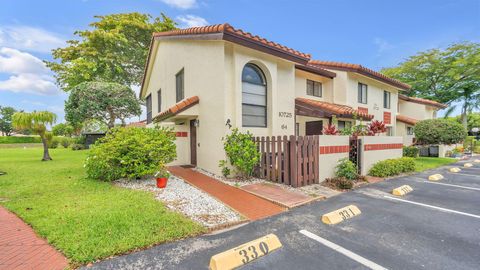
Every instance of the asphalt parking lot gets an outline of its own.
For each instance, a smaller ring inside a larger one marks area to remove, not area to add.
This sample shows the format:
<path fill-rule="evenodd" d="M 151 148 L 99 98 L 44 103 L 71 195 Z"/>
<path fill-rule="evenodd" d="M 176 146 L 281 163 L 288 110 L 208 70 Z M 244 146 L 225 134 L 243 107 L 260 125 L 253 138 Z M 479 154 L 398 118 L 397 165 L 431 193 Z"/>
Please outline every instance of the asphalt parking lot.
<path fill-rule="evenodd" d="M 303 206 L 270 218 L 249 223 L 240 227 L 219 233 L 192 238 L 157 246 L 150 249 L 114 258 L 95 264 L 87 269 L 207 269 L 211 256 L 273 232 L 284 246 L 245 265 L 240 269 L 480 269 L 480 163 L 475 163 L 473 168 L 463 168 L 464 160 L 453 165 L 439 168 L 414 175 L 397 178 L 363 187 L 328 199 Z M 335 225 L 327 225 L 321 222 L 321 215 L 352 204 L 358 206 L 362 213 Z M 391 195 L 392 189 L 406 184 L 410 185 L 414 190 L 403 197 Z M 428 176 L 435 173 L 440 173 L 446 178 L 435 182 L 427 180 Z M 462 168 L 461 173 L 449 173 L 448 169 L 455 166 Z"/>

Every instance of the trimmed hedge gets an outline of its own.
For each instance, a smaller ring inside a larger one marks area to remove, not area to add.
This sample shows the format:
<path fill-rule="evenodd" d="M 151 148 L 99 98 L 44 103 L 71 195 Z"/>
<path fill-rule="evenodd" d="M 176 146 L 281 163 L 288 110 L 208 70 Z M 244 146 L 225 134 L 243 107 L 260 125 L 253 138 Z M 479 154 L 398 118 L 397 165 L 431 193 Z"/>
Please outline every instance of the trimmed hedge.
<path fill-rule="evenodd" d="M 37 136 L 24 136 L 20 137 L 12 136 L 0 136 L 0 144 L 6 144 L 25 143 L 41 143 L 41 138 Z"/>
<path fill-rule="evenodd" d="M 415 171 L 415 163 L 413 158 L 409 157 L 403 157 L 396 159 L 389 159 L 377 162 L 370 170 L 368 174 L 372 176 L 379 177 L 385 177 L 397 175 L 402 173 L 411 172 Z"/>

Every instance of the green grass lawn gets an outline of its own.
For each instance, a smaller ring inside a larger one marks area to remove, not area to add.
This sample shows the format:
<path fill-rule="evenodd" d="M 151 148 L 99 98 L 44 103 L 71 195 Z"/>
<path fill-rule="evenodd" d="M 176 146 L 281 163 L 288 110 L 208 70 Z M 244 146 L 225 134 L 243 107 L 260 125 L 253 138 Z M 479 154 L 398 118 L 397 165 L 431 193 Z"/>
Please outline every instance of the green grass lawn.
<path fill-rule="evenodd" d="M 456 159 L 452 158 L 447 158 L 427 157 L 416 157 L 415 160 L 416 167 L 416 171 L 419 172 L 449 164 L 457 161 Z"/>
<path fill-rule="evenodd" d="M 34 228 L 37 233 L 45 238 L 68 257 L 73 266 L 155 244 L 194 235 L 203 232 L 204 228 L 179 214 L 171 212 L 150 193 L 120 188 L 104 182 L 87 179 L 84 170 L 83 165 L 87 152 L 68 149 L 51 149 L 53 161 L 41 162 L 42 148 L 16 149 L 0 149 L 0 171 L 6 171 L 7 175 L 0 176 L 0 204 L 14 212 Z"/>

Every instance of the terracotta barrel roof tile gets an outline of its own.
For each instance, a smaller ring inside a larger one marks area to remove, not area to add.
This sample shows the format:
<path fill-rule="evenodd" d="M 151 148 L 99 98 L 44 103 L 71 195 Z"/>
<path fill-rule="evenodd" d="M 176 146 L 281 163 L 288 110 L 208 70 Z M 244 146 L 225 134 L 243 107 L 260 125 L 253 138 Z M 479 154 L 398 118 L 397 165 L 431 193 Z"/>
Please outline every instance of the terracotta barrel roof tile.
<path fill-rule="evenodd" d="M 402 115 L 397 114 L 396 118 L 398 122 L 399 121 L 410 125 L 414 125 L 419 121 L 416 119 L 412 118 Z"/>
<path fill-rule="evenodd" d="M 389 77 L 381 73 L 368 68 L 361 66 L 363 65 L 356 64 L 337 62 L 330 61 L 310 60 L 309 64 L 318 66 L 324 68 L 336 69 L 359 73 L 387 83 L 399 88 L 406 90 L 410 89 L 412 87 L 409 85 L 401 82 L 395 79 Z"/>
<path fill-rule="evenodd" d="M 193 106 L 194 105 L 199 103 L 199 97 L 197 96 L 193 96 L 188 98 L 187 98 L 180 101 L 171 107 L 161 112 L 156 116 L 155 115 L 154 120 L 158 122 L 173 116 Z"/>
<path fill-rule="evenodd" d="M 438 108 L 443 109 L 448 107 L 448 105 L 444 104 L 431 100 L 415 97 L 411 97 L 404 95 L 399 95 L 399 99 L 416 103 L 433 106 Z"/>
<path fill-rule="evenodd" d="M 366 113 L 364 113 L 349 106 L 345 105 L 336 104 L 323 101 L 314 100 L 305 98 L 296 98 L 296 101 L 302 103 L 318 108 L 320 110 L 324 110 L 330 113 L 341 116 L 348 116 L 352 117 L 356 115 L 361 118 L 368 119 L 373 119 L 374 116 L 370 114 Z"/>

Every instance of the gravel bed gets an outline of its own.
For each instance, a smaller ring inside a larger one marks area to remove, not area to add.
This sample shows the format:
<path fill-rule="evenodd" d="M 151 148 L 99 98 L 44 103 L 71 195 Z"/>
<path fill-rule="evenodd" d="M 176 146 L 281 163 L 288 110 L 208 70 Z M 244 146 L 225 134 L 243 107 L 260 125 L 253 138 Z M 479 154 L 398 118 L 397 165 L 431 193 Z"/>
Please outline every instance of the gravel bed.
<path fill-rule="evenodd" d="M 154 179 L 132 180 L 134 181 L 122 180 L 115 181 L 115 185 L 126 188 L 149 191 L 154 193 L 156 199 L 164 202 L 169 209 L 180 212 L 195 221 L 209 228 L 216 227 L 240 221 L 242 218 L 234 211 L 208 194 L 192 186 L 176 176 L 170 176 L 166 188 L 160 189 L 156 187 L 156 182 Z"/>

